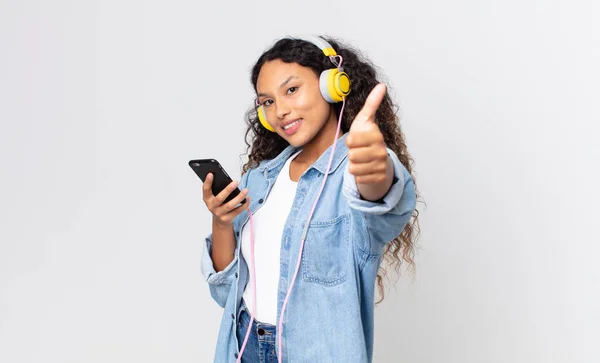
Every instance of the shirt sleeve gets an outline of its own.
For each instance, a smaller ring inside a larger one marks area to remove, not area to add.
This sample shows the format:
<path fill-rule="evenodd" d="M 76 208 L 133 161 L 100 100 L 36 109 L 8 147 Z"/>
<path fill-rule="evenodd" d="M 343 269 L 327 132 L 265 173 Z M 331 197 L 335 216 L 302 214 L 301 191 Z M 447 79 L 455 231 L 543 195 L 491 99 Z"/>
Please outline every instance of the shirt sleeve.
<path fill-rule="evenodd" d="M 349 204 L 355 217 L 362 218 L 367 229 L 369 240 L 379 244 L 385 244 L 398 236 L 409 221 L 416 206 L 416 194 L 412 177 L 398 158 L 394 151 L 388 148 L 388 154 L 392 160 L 394 171 L 394 181 L 388 193 L 381 199 L 377 201 L 369 201 L 361 198 L 354 176 L 348 171 L 349 164 L 346 164 L 343 180 L 342 192 Z M 367 251 L 372 250 L 374 246 L 361 246 Z"/>
<path fill-rule="evenodd" d="M 236 255 L 231 263 L 222 271 L 216 272 L 214 268 L 213 261 L 211 257 L 212 253 L 212 233 L 206 238 L 201 262 L 201 267 L 202 273 L 208 283 L 209 289 L 212 296 L 219 306 L 224 307 L 232 285 L 235 280 L 233 276 L 237 268 L 238 259 Z"/>

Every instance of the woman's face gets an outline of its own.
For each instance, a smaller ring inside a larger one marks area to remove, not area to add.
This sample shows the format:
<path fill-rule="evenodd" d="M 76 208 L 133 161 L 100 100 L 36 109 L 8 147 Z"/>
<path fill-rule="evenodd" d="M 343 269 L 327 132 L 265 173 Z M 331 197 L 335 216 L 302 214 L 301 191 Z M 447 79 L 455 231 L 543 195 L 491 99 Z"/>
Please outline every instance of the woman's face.
<path fill-rule="evenodd" d="M 322 97 L 319 87 L 319 78 L 311 69 L 294 63 L 286 63 L 280 60 L 273 60 L 267 62 L 262 66 L 257 79 L 258 102 L 263 106 L 267 121 L 279 135 L 285 139 L 290 145 L 297 147 L 302 146 L 313 140 L 327 122 L 333 118 L 335 124 L 335 114 L 330 104 Z"/>

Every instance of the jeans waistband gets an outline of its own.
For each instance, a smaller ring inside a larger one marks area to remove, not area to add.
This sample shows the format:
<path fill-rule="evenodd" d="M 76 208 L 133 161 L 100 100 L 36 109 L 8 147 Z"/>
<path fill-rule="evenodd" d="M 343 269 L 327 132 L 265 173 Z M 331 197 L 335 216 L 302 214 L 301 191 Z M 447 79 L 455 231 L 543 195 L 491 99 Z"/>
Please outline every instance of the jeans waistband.
<path fill-rule="evenodd" d="M 259 339 L 264 340 L 268 340 L 275 339 L 276 331 L 276 326 L 268 323 L 264 323 L 259 321 L 255 318 L 252 325 L 252 331 L 259 336 Z M 240 322 L 247 327 L 250 321 L 251 317 L 251 313 L 248 308 L 245 304 L 243 298 L 240 306 L 240 310 L 238 314 Z"/>

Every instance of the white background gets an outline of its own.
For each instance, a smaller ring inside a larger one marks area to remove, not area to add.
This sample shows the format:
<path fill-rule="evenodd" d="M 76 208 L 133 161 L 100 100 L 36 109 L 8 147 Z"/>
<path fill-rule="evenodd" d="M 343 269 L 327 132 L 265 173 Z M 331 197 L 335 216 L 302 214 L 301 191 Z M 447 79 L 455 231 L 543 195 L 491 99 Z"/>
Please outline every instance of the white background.
<path fill-rule="evenodd" d="M 399 106 L 409 149 L 416 161 L 417 184 L 428 206 L 420 204 L 422 232 L 415 279 L 405 275 L 376 310 L 375 362 L 448 363 L 483 362 L 600 362 L 600 233 L 599 160 L 600 8 L 595 1 L 476 0 L 251 2 L 159 1 L 0 1 L 0 361 L 8 363 L 37 362 L 211 362 L 222 310 L 214 303 L 199 269 L 203 240 L 210 230 L 210 216 L 201 199 L 201 182 L 186 164 L 192 158 L 214 157 L 238 179 L 245 149 L 243 116 L 254 100 L 248 72 L 256 59 L 275 39 L 290 34 L 330 34 L 357 46 L 386 73 L 391 92 Z"/>

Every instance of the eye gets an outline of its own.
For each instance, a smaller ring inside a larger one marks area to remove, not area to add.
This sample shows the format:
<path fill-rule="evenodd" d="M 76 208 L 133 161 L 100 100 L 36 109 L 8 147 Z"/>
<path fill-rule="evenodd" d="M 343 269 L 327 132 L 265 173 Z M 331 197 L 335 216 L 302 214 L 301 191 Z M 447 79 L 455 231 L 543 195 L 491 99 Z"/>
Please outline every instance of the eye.
<path fill-rule="evenodd" d="M 263 102 L 262 105 L 265 106 L 269 106 L 272 102 L 272 100 L 267 100 Z"/>
<path fill-rule="evenodd" d="M 298 87 L 290 87 L 288 90 L 288 94 L 295 93 L 297 91 Z"/>

